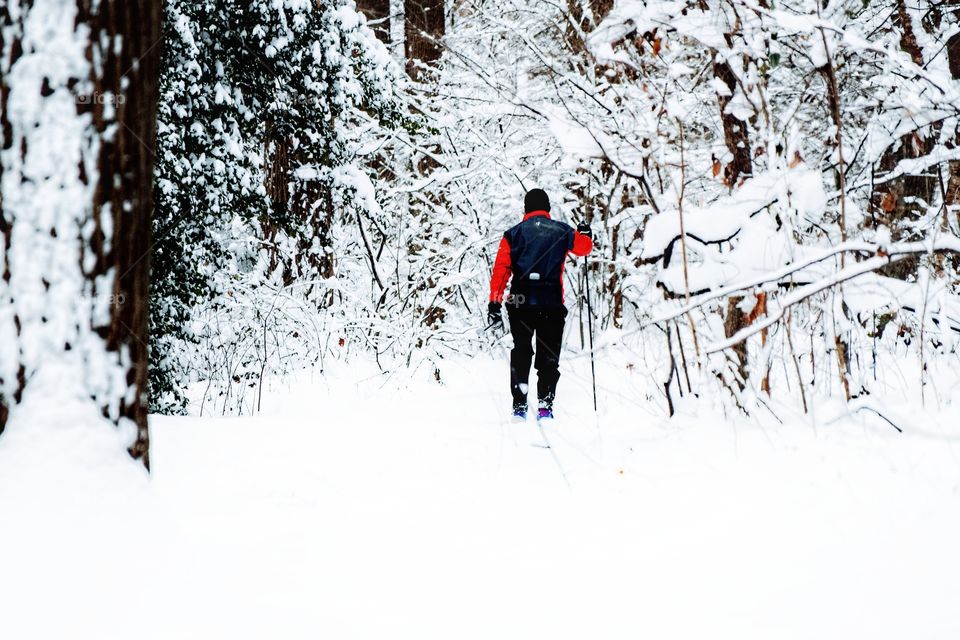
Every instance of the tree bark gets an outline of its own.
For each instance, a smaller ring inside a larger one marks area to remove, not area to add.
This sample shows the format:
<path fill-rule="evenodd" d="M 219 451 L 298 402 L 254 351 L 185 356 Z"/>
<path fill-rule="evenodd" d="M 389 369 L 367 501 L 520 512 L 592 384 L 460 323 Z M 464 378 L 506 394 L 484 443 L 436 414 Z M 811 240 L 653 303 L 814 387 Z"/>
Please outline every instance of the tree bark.
<path fill-rule="evenodd" d="M 0 5 L 0 153 L 7 154 L 12 152 L 14 134 L 9 115 L 10 80 L 9 71 L 22 55 L 22 20 L 15 20 L 10 13 L 10 6 L 5 3 Z M 4 208 L 3 192 L 0 191 L 0 271 L 0 305 L 5 305 L 12 301 L 7 295 L 11 279 L 9 256 L 11 252 L 12 230 L 12 218 Z M 17 376 L 16 372 L 22 368 L 19 362 L 0 362 L 0 434 L 3 433 L 9 417 L 9 407 L 19 401 L 23 386 L 16 380 Z M 20 334 L 17 319 L 15 315 L 12 321 L 12 327 L 6 328 L 0 325 L 0 338 L 15 339 Z M 0 189 L 2 187 L 6 162 L 0 162 Z M 12 347 L 8 344 L 11 354 L 5 356 L 8 360 L 15 356 Z M 0 314 L 0 322 L 4 321 Z"/>
<path fill-rule="evenodd" d="M 737 186 L 739 179 L 752 176 L 752 158 L 747 123 L 741 120 L 731 113 L 727 109 L 736 90 L 736 78 L 729 64 L 725 61 L 718 60 L 716 52 L 714 55 L 713 68 L 715 76 L 729 89 L 729 95 L 717 95 L 726 146 L 733 159 L 724 169 L 724 181 L 731 189 Z"/>
<path fill-rule="evenodd" d="M 147 326 L 150 228 L 161 34 L 161 0 L 63 0 L 61 14 L 43 17 L 69 21 L 65 43 L 27 35 L 25 25 L 36 23 L 34 3 L 13 1 L 20 6 L 5 5 L 0 14 L 8 42 L 0 43 L 11 55 L 1 62 L 3 81 L 0 90 L 0 116 L 4 145 L 0 171 L 20 172 L 20 180 L 2 182 L 7 188 L 0 199 L 0 231 L 4 232 L 1 291 L 11 312 L 0 315 L 0 335 L 16 343 L 4 350 L 17 360 L 0 364 L 0 427 L 35 375 L 60 353 L 60 360 L 75 373 L 84 391 L 98 403 L 104 416 L 116 422 L 129 419 L 136 427 L 136 438 L 128 451 L 149 467 L 149 441 L 147 427 Z M 86 77 L 44 77 L 31 114 L 11 113 L 7 106 L 12 91 L 29 92 L 30 85 L 18 63 L 25 45 L 38 60 L 55 59 L 72 45 L 85 46 Z M 31 143 L 37 130 L 64 131 L 63 157 L 79 159 L 75 174 L 45 159 L 42 143 L 36 151 Z M 34 251 L 42 260 L 78 258 L 76 264 L 59 263 L 42 271 L 42 288 L 23 258 Z M 60 180 L 63 200 L 57 204 L 29 200 L 38 185 Z M 47 345 L 45 352 L 22 348 L 25 343 Z M 52 206 L 59 208 L 49 219 L 37 209 Z M 119 371 L 123 379 L 119 388 L 110 370 Z M 59 323 L 48 323 L 49 313 L 60 317 Z M 26 291 L 30 300 L 20 300 L 19 291 Z M 73 192 L 80 201 L 65 197 Z"/>
<path fill-rule="evenodd" d="M 909 233 L 904 223 L 922 216 L 936 193 L 937 180 L 931 172 L 920 175 L 907 174 L 877 185 L 874 189 L 871 200 L 871 210 L 873 217 L 889 228 L 894 241 L 918 239 Z M 908 133 L 900 137 L 898 146 L 892 146 L 885 151 L 877 166 L 877 177 L 893 171 L 902 160 L 922 157 L 929 152 L 931 144 L 928 132 L 919 130 Z M 922 66 L 924 62 L 922 51 L 917 41 L 912 22 L 904 0 L 897 0 L 896 8 L 900 30 L 900 48 L 909 55 L 914 64 Z M 919 258 L 911 258 L 890 266 L 881 271 L 883 275 L 905 280 L 917 271 L 919 264 Z"/>
<path fill-rule="evenodd" d="M 728 299 L 724 330 L 726 337 L 731 337 L 747 326 L 748 326 L 747 317 L 738 307 L 743 298 L 731 295 Z M 744 383 L 748 376 L 747 364 L 748 358 L 747 344 L 745 339 L 731 348 L 737 358 L 737 371 L 739 375 L 737 382 L 738 387 L 742 390 L 746 387 Z"/>
<path fill-rule="evenodd" d="M 407 61 L 406 68 L 408 75 L 415 80 L 427 82 L 430 78 L 424 67 L 431 67 L 441 58 L 442 48 L 440 42 L 445 32 L 445 19 L 444 0 L 404 0 L 405 16 L 404 30 L 405 34 L 405 56 Z"/>
<path fill-rule="evenodd" d="M 129 452 L 149 467 L 148 403 L 147 392 L 147 335 L 153 171 L 159 84 L 162 0 L 80 0 L 80 20 L 87 19 L 93 28 L 90 50 L 98 49 L 103 61 L 101 75 L 94 73 L 95 91 L 100 95 L 119 96 L 112 115 L 101 100 L 92 101 L 94 125 L 101 138 L 98 161 L 99 179 L 94 196 L 94 219 L 98 229 L 90 248 L 96 259 L 94 269 L 85 275 L 94 283 L 95 296 L 97 281 L 112 282 L 110 316 L 107 322 L 94 325 L 93 330 L 106 340 L 108 350 L 129 357 L 127 383 L 134 391 L 120 401 L 119 414 L 137 424 L 137 437 Z M 101 42 L 113 43 L 119 40 L 123 46 L 100 46 Z M 111 236 L 107 245 L 100 243 L 108 230 Z M 109 216 L 110 226 L 103 230 L 101 221 Z"/>
<path fill-rule="evenodd" d="M 727 62 L 718 58 L 718 52 L 713 52 L 713 69 L 715 76 L 728 88 L 728 95 L 717 94 L 718 102 L 726 147 L 733 159 L 724 167 L 724 183 L 731 189 L 735 188 L 740 180 L 752 176 L 752 156 L 747 124 L 728 111 L 728 106 L 737 89 L 736 78 L 732 69 Z M 729 297 L 725 322 L 725 334 L 730 337 L 746 326 L 745 316 L 738 307 L 742 297 Z M 741 379 L 736 382 L 742 391 L 748 373 L 748 353 L 745 341 L 732 348 L 737 359 L 737 369 Z"/>
<path fill-rule="evenodd" d="M 277 244 L 277 236 L 283 222 L 290 214 L 290 177 L 289 142 L 285 137 L 274 134 L 273 127 L 268 124 L 266 138 L 264 143 L 265 175 L 265 188 L 270 201 L 270 211 L 261 216 L 261 224 L 264 241 L 268 244 L 268 269 L 272 274 L 278 268 L 280 257 Z M 283 280 L 285 284 L 289 284 L 293 276 L 288 266 L 284 264 Z"/>
<path fill-rule="evenodd" d="M 960 220 L 960 161 L 954 160 L 949 162 L 948 175 L 945 197 L 945 204 L 947 211 L 952 213 Z M 960 33 L 956 33 L 948 40 L 947 48 L 949 68 L 953 78 L 960 80 Z M 954 132 L 953 141 L 955 147 L 960 147 L 960 130 Z"/>
<path fill-rule="evenodd" d="M 357 9 L 364 15 L 378 39 L 385 44 L 391 43 L 390 0 L 357 0 Z"/>

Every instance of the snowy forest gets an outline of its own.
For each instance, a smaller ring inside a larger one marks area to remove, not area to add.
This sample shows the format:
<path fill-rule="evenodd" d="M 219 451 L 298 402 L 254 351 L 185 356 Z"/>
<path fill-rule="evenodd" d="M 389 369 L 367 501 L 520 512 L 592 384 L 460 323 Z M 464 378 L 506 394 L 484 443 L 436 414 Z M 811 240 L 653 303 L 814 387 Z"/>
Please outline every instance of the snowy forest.
<path fill-rule="evenodd" d="M 2 0 L 0 24 L 0 636 L 18 638 L 207 638 L 561 637 L 956 638 L 960 630 L 960 456 L 957 413 L 960 331 L 960 2 L 924 0 Z M 591 236 L 592 251 L 559 265 L 567 309 L 554 421 L 510 420 L 511 323 L 490 322 L 491 278 L 504 232 L 525 219 L 525 195 L 536 187 L 550 195 L 549 217 Z"/>

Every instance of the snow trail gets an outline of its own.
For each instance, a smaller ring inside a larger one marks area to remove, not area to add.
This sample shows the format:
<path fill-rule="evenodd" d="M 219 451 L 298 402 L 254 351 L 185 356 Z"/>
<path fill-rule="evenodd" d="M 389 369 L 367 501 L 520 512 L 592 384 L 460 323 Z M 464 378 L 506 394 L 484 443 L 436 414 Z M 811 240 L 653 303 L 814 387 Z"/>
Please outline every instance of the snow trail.
<path fill-rule="evenodd" d="M 652 418 L 651 403 L 626 401 L 642 384 L 607 362 L 598 373 L 611 387 L 600 388 L 601 413 L 596 418 L 575 358 L 564 369 L 556 420 L 545 427 L 553 450 L 530 447 L 534 424 L 510 425 L 505 362 L 478 358 L 445 363 L 441 386 L 427 377 L 389 385 L 371 364 L 336 365 L 324 375 L 303 373 L 299 381 L 269 390 L 262 415 L 243 418 L 153 418 L 153 476 L 135 495 L 136 516 L 73 513 L 71 526 L 59 526 L 53 509 L 71 499 L 114 506 L 131 491 L 110 495 L 99 481 L 99 496 L 63 479 L 25 501 L 22 481 L 42 482 L 13 438 L 0 440 L 3 568 L 0 574 L 0 632 L 10 638 L 126 638 L 138 619 L 137 635 L 148 638 L 637 638 L 954 637 L 960 630 L 957 535 L 960 531 L 960 463 L 955 415 L 947 411 L 924 418 L 923 435 L 902 434 L 864 413 L 816 427 L 792 417 L 776 427 L 737 416 L 728 422 L 709 413 L 707 405 L 683 405 L 674 421 Z M 72 616 L 61 618 L 42 613 L 64 602 Z M 563 466 L 570 488 L 561 479 L 551 451 Z M 93 465 L 70 473 L 102 473 Z"/>

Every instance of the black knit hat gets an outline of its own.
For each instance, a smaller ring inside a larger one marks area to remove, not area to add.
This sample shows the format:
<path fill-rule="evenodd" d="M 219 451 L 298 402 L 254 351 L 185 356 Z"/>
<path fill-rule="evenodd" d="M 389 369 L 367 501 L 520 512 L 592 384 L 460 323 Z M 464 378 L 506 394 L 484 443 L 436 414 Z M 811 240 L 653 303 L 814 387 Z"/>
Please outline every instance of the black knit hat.
<path fill-rule="evenodd" d="M 547 193 L 543 190 L 538 188 L 534 188 L 525 195 L 524 203 L 525 213 L 529 213 L 535 211 L 550 211 L 550 202 Z"/>

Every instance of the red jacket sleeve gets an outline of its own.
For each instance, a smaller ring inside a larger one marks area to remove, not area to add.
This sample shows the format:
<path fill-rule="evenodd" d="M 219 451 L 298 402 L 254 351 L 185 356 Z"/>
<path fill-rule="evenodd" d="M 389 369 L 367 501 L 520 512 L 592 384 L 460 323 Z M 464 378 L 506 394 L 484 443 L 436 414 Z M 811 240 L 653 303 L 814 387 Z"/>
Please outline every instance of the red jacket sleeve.
<path fill-rule="evenodd" d="M 592 251 L 593 243 L 591 238 L 575 230 L 573 244 L 571 251 L 575 256 L 586 256 Z"/>
<path fill-rule="evenodd" d="M 490 285 L 490 301 L 499 303 L 502 302 L 507 283 L 512 274 L 511 259 L 510 255 L 511 249 L 509 244 L 506 238 L 502 238 L 499 247 L 495 260 Z"/>

